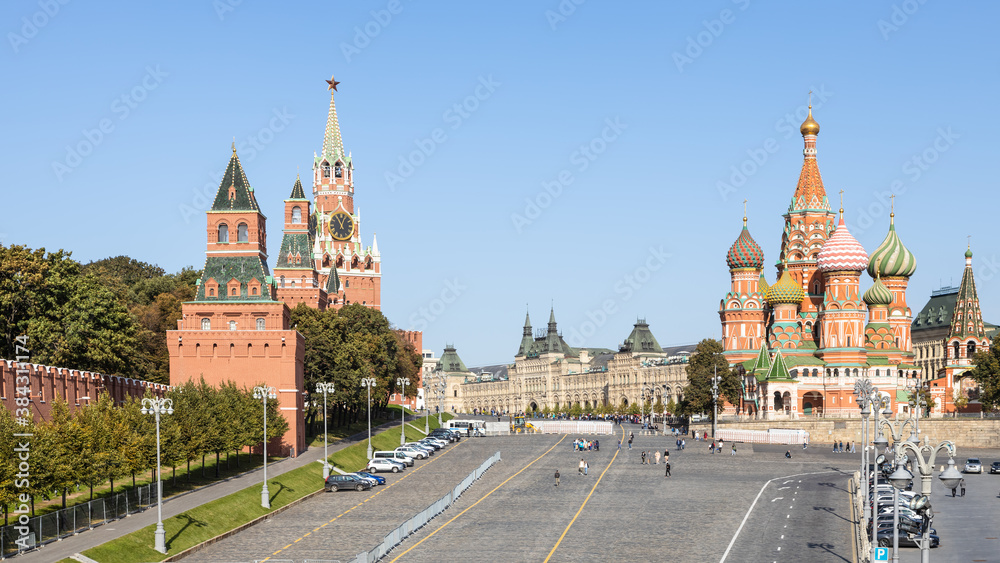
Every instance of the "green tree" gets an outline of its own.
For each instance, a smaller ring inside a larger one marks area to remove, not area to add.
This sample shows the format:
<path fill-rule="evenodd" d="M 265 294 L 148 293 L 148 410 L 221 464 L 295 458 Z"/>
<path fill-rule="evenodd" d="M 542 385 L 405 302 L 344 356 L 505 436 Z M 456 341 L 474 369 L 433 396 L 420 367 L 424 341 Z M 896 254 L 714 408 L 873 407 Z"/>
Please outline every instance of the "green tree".
<path fill-rule="evenodd" d="M 720 408 L 724 399 L 732 404 L 738 404 L 740 396 L 740 387 L 737 375 L 731 371 L 728 360 L 724 355 L 721 343 L 713 339 L 705 339 L 699 342 L 686 367 L 688 378 L 688 383 L 684 390 L 682 403 L 680 409 L 684 414 L 693 414 L 712 411 L 712 378 L 716 374 L 722 378 L 719 384 Z"/>
<path fill-rule="evenodd" d="M 6 507 L 16 500 L 19 492 L 15 486 L 15 476 L 17 472 L 17 463 L 14 449 L 16 444 L 13 434 L 17 432 L 21 432 L 15 424 L 12 414 L 4 405 L 0 403 L 0 506 Z"/>
<path fill-rule="evenodd" d="M 967 372 L 979 386 L 979 400 L 984 412 L 989 412 L 1000 406 L 1000 336 L 994 338 L 988 351 L 976 353 L 972 360 L 974 367 Z"/>

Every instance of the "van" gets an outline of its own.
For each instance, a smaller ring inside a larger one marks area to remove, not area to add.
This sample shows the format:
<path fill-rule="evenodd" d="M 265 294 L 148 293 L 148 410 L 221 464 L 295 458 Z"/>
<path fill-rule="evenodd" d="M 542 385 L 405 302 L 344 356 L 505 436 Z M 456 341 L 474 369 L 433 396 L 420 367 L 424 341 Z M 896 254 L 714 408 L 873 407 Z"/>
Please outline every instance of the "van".
<path fill-rule="evenodd" d="M 395 460 L 405 464 L 407 466 L 414 466 L 414 459 L 403 452 L 395 451 L 376 451 L 373 455 L 374 459 L 382 458 Z"/>

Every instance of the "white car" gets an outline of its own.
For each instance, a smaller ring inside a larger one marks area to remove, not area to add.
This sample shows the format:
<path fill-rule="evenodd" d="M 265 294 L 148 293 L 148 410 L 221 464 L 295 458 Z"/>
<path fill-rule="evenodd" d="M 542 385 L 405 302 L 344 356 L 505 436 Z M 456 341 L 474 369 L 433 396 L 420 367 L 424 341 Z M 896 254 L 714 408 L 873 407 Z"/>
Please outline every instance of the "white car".
<path fill-rule="evenodd" d="M 968 458 L 964 468 L 964 473 L 977 473 L 981 474 L 983 470 L 982 464 L 979 458 Z"/>
<path fill-rule="evenodd" d="M 368 482 L 373 488 L 378 485 L 378 480 L 362 475 L 358 473 L 349 473 L 349 475 L 355 476 L 357 479 Z"/>
<path fill-rule="evenodd" d="M 412 457 L 417 460 L 426 459 L 429 455 L 426 450 L 421 449 L 410 446 L 401 446 L 397 448 L 396 447 L 395 451 L 404 453 L 408 456 Z"/>
<path fill-rule="evenodd" d="M 435 452 L 435 448 L 429 444 L 425 444 L 417 442 L 407 442 L 403 447 L 413 448 L 418 450 L 422 450 L 429 455 L 433 455 Z"/>
<path fill-rule="evenodd" d="M 394 473 L 397 473 L 405 468 L 405 465 L 399 462 L 390 459 L 380 458 L 376 458 L 371 460 L 370 460 L 365 470 L 372 473 L 387 471 Z"/>

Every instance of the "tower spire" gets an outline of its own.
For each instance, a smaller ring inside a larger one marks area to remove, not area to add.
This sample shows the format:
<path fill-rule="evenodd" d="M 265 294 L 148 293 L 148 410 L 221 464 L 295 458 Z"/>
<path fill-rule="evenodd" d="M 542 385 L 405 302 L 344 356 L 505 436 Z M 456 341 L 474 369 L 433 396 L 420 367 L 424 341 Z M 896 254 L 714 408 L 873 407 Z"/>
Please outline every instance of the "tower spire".
<path fill-rule="evenodd" d="M 324 139 L 323 150 L 323 156 L 330 158 L 330 160 L 336 160 L 337 157 L 341 157 L 345 154 L 335 105 L 334 94 L 337 90 L 337 86 L 340 82 L 336 81 L 332 75 L 331 79 L 326 81 L 329 85 L 328 89 L 331 96 Z"/>

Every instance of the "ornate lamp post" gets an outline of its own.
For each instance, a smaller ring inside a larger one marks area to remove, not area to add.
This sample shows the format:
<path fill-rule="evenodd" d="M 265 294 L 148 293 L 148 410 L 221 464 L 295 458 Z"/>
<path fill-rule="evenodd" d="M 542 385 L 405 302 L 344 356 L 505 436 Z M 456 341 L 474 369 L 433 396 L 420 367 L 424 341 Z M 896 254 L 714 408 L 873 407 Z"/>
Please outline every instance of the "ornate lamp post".
<path fill-rule="evenodd" d="M 873 410 L 875 414 L 875 428 L 878 426 L 878 413 L 883 404 L 883 398 L 878 390 L 868 378 L 856 380 L 854 391 L 862 418 L 862 431 L 864 442 L 862 453 L 861 472 L 865 493 L 864 518 L 866 526 L 873 523 L 873 513 L 871 503 L 868 499 L 871 492 L 874 488 L 870 482 L 869 467 L 871 457 L 869 452 L 875 449 L 880 445 L 887 446 L 888 442 L 884 438 L 876 439 L 869 446 L 869 418 Z M 875 555 L 876 542 L 873 540 L 870 555 L 870 561 L 874 561 Z M 872 528 L 873 536 L 877 537 L 877 532 L 873 524 Z"/>
<path fill-rule="evenodd" d="M 898 563 L 899 559 L 898 543 L 899 535 L 899 491 L 904 488 L 913 477 L 911 473 L 905 469 L 901 463 L 903 455 L 898 445 L 902 442 L 902 435 L 907 425 L 910 425 L 912 433 L 914 422 L 912 418 L 905 420 L 898 420 L 892 421 L 887 418 L 879 421 L 877 444 L 887 443 L 884 434 L 884 429 L 888 428 L 893 441 L 892 447 L 895 470 L 888 478 L 893 487 L 893 562 Z M 886 405 L 886 414 L 888 415 L 889 409 Z M 872 534 L 877 538 L 877 533 Z M 915 436 L 915 432 L 911 437 Z"/>
<path fill-rule="evenodd" d="M 333 393 L 335 390 L 335 385 L 331 382 L 325 383 L 321 382 L 316 385 L 316 391 L 323 394 L 324 402 L 323 412 L 324 414 L 324 450 L 323 473 L 324 483 L 329 476 L 331 470 L 328 458 L 327 408 L 327 401 L 328 393 Z"/>
<path fill-rule="evenodd" d="M 375 378 L 363 378 L 361 381 L 361 386 L 367 388 L 368 400 L 368 436 L 367 459 L 371 460 L 373 457 L 373 450 L 371 440 L 371 390 L 376 384 Z"/>
<path fill-rule="evenodd" d="M 157 490 L 157 523 L 154 535 L 154 547 L 159 553 L 167 554 L 165 543 L 165 532 L 162 520 L 162 485 L 160 455 L 160 414 L 173 414 L 172 400 L 168 398 L 142 398 L 141 414 L 154 414 L 156 429 L 156 468 Z"/>
<path fill-rule="evenodd" d="M 261 506 L 270 510 L 269 494 L 267 482 L 267 464 L 268 460 L 267 455 L 267 400 L 276 398 L 276 392 L 274 387 L 264 386 L 254 386 L 252 398 L 261 400 L 264 408 L 264 425 L 263 448 L 263 474 L 264 478 L 261 496 Z"/>
<path fill-rule="evenodd" d="M 713 406 L 712 429 L 713 440 L 717 439 L 718 423 L 717 419 L 718 415 L 717 403 L 719 394 L 718 391 L 718 385 L 722 379 L 717 373 L 717 366 L 713 366 L 713 371 L 712 386 Z"/>
<path fill-rule="evenodd" d="M 401 433 L 400 444 L 401 446 L 405 445 L 405 389 L 410 383 L 409 378 L 397 378 L 396 383 L 402 388 L 401 393 L 401 399 L 400 403 L 401 409 Z"/>
<path fill-rule="evenodd" d="M 442 371 L 438 377 L 438 381 L 435 383 L 434 388 L 439 400 L 438 422 L 440 427 L 444 425 L 443 421 L 444 401 L 447 388 L 446 377 Z"/>
<path fill-rule="evenodd" d="M 953 489 L 957 486 L 962 477 L 955 467 L 954 458 L 956 451 L 954 443 L 950 441 L 942 441 L 936 446 L 927 445 L 919 446 L 907 441 L 900 443 L 900 451 L 896 453 L 901 456 L 903 452 L 911 453 L 921 478 L 921 496 L 912 500 L 910 508 L 923 515 L 922 533 L 919 541 L 921 552 L 921 563 L 929 563 L 929 552 L 930 546 L 929 531 L 931 526 L 933 515 L 930 509 L 931 481 L 937 454 L 943 450 L 949 455 L 948 468 L 938 476 L 946 488 Z"/>

